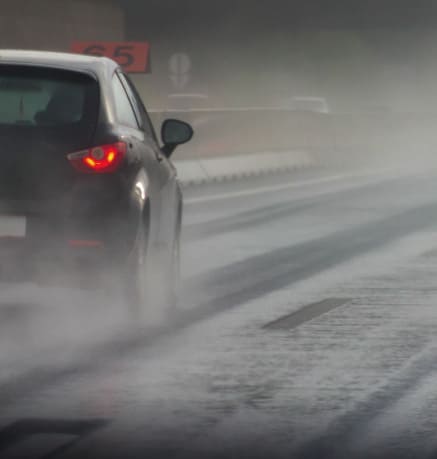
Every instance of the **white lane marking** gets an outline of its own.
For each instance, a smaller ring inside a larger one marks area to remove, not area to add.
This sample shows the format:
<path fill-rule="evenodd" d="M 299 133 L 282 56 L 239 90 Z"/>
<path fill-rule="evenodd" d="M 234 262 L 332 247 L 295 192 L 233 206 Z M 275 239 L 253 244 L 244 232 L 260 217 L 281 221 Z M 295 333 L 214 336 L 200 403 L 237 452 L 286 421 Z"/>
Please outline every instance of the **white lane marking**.
<path fill-rule="evenodd" d="M 235 192 L 217 194 L 213 195 L 196 198 L 187 199 L 183 202 L 187 205 L 235 198 L 279 191 L 287 189 L 297 188 L 308 185 L 319 184 L 346 179 L 366 176 L 367 175 L 339 175 L 322 178 L 284 184 L 281 185 L 267 186 Z"/>

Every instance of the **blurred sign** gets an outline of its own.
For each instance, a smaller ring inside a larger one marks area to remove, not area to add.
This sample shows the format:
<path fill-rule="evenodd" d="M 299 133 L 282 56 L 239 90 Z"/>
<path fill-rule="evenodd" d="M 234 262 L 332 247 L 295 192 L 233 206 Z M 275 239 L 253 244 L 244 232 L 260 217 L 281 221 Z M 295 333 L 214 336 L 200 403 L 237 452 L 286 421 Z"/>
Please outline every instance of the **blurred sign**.
<path fill-rule="evenodd" d="M 173 84 L 176 89 L 183 89 L 191 79 L 190 71 L 192 67 L 191 59 L 187 54 L 183 53 L 178 53 L 173 55 L 172 55 L 169 61 L 170 78 Z"/>
<path fill-rule="evenodd" d="M 127 73 L 150 73 L 150 44 L 147 42 L 78 42 L 72 42 L 71 51 L 75 53 L 102 57 L 102 56 L 110 58 L 117 62 L 123 69 Z"/>

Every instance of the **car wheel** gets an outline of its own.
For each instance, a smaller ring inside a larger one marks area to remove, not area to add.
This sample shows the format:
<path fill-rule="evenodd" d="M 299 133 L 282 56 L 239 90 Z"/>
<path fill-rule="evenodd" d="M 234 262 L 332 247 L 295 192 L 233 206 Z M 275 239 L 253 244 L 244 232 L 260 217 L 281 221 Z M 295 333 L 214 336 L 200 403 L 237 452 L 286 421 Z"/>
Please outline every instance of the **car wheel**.
<path fill-rule="evenodd" d="M 180 238 L 179 233 L 175 241 L 174 241 L 172 253 L 170 270 L 169 277 L 169 297 L 168 301 L 170 309 L 176 309 L 179 300 L 180 280 L 181 251 L 180 250 Z"/>
<path fill-rule="evenodd" d="M 143 318 L 148 300 L 148 283 L 146 265 L 147 239 L 147 231 L 143 226 L 139 232 L 135 247 L 128 261 L 127 268 L 125 273 L 124 290 L 124 296 L 130 311 L 132 317 L 135 320 Z"/>

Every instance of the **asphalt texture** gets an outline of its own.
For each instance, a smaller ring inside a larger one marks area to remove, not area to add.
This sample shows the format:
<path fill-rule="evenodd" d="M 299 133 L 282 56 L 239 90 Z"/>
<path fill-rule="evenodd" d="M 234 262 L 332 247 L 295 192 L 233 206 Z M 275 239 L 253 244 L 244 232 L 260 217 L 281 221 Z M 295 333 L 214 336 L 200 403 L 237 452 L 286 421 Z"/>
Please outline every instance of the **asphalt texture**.
<path fill-rule="evenodd" d="M 184 190 L 185 206 L 182 246 L 182 278 L 179 305 L 174 312 L 150 303 L 140 319 L 133 319 L 123 302 L 104 291 L 83 291 L 69 287 L 1 284 L 0 297 L 0 458 L 164 457 L 169 458 L 392 458 L 437 458 L 437 170 L 424 170 L 311 170 L 191 187 Z"/>

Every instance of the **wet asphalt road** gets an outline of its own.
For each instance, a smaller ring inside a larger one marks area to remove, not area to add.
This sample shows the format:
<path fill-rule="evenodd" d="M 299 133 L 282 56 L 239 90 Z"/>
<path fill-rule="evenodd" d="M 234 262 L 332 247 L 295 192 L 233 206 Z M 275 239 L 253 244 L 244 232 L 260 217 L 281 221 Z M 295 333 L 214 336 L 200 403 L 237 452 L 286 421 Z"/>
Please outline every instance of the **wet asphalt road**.
<path fill-rule="evenodd" d="M 183 285 L 178 313 L 169 315 L 150 309 L 148 320 L 141 327 L 132 324 L 122 304 L 105 295 L 60 288 L 4 285 L 0 299 L 0 457 L 306 457 L 437 457 L 436 413 L 437 352 L 437 172 L 370 172 L 315 170 L 187 189 L 183 243 Z"/>

